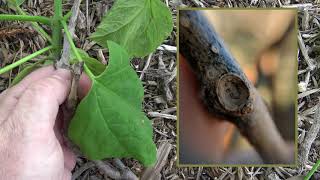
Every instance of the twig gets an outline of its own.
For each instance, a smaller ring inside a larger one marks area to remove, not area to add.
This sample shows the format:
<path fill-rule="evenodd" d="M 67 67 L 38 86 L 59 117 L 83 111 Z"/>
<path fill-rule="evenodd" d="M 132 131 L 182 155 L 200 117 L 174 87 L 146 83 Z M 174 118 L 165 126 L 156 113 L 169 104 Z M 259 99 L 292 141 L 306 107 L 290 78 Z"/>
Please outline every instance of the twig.
<path fill-rule="evenodd" d="M 87 33 L 90 34 L 90 25 L 89 10 L 89 0 L 86 0 L 86 21 L 87 29 Z"/>
<path fill-rule="evenodd" d="M 305 138 L 302 144 L 301 143 L 300 153 L 301 151 L 300 161 L 302 165 L 305 165 L 308 159 L 309 152 L 312 144 L 316 138 L 320 128 L 320 101 L 317 105 L 317 109 L 316 109 L 314 117 L 314 121 L 312 125 L 307 133 Z"/>
<path fill-rule="evenodd" d="M 158 50 L 162 50 L 167 51 L 172 53 L 176 53 L 177 51 L 177 47 L 163 44 L 163 45 L 160 46 L 156 49 Z"/>
<path fill-rule="evenodd" d="M 62 55 L 60 60 L 56 62 L 56 67 L 59 68 L 66 68 L 68 69 L 70 65 L 69 61 L 70 55 L 70 45 L 69 43 L 66 35 L 64 35 L 63 48 L 63 50 Z M 75 0 L 73 5 L 72 8 L 72 14 L 70 18 L 68 28 L 71 35 L 72 38 L 74 36 L 76 23 L 78 17 L 80 4 L 81 4 L 81 0 Z"/>
<path fill-rule="evenodd" d="M 149 54 L 149 55 L 147 59 L 146 63 L 140 75 L 140 80 L 142 80 L 144 76 L 145 72 L 148 68 L 150 64 L 153 53 Z"/>
<path fill-rule="evenodd" d="M 148 180 L 150 179 L 155 180 L 159 180 L 161 179 L 161 175 L 160 173 L 162 169 L 166 164 L 168 159 L 168 156 L 172 148 L 172 145 L 168 142 L 163 142 L 160 146 L 157 151 L 157 161 L 154 167 L 147 168 L 143 174 L 141 180 Z"/>
<path fill-rule="evenodd" d="M 203 3 L 199 0 L 191 0 L 194 4 L 203 8 L 205 7 Z"/>
<path fill-rule="evenodd" d="M 104 175 L 109 177 L 113 179 L 120 179 L 121 177 L 120 172 L 114 168 L 108 163 L 98 160 L 94 161 L 93 161 L 99 169 L 103 171 Z"/>
<path fill-rule="evenodd" d="M 199 167 L 198 170 L 196 178 L 196 180 L 200 180 L 201 174 L 202 176 L 203 167 Z"/>
<path fill-rule="evenodd" d="M 284 5 L 280 7 L 287 8 L 296 8 L 300 11 L 304 10 L 305 8 L 309 8 L 313 6 L 312 3 L 307 3 L 303 4 L 296 4 Z"/>
<path fill-rule="evenodd" d="M 116 158 L 117 159 L 113 159 L 113 163 L 119 170 L 120 168 L 121 175 L 121 179 L 132 180 L 138 180 L 137 176 L 127 167 L 123 164 L 121 160 Z"/>
<path fill-rule="evenodd" d="M 72 176 L 71 180 L 75 180 L 84 172 L 88 169 L 89 169 L 95 166 L 96 165 L 92 162 L 88 162 L 83 165 L 72 174 Z"/>
<path fill-rule="evenodd" d="M 307 96 L 312 94 L 315 93 L 320 92 L 320 89 L 311 89 L 313 90 L 306 91 L 298 94 L 298 99 L 300 99 Z"/>
<path fill-rule="evenodd" d="M 148 112 L 148 115 L 152 117 L 165 118 L 166 119 L 177 120 L 177 117 L 174 115 L 167 114 L 156 112 Z"/>
<path fill-rule="evenodd" d="M 316 67 L 316 66 L 313 61 L 309 56 L 307 50 L 301 36 L 300 30 L 298 33 L 298 41 L 300 48 L 301 51 L 303 56 L 304 56 L 305 61 L 306 61 L 308 66 L 311 71 L 315 69 Z"/>
<path fill-rule="evenodd" d="M 179 38 L 179 51 L 186 59 L 197 76 L 200 83 L 202 95 L 202 99 L 209 111 L 216 115 L 220 115 L 231 122 L 236 125 L 244 137 L 252 144 L 263 159 L 265 163 L 293 163 L 294 155 L 288 147 L 278 131 L 270 114 L 262 98 L 254 87 L 244 74 L 239 65 L 234 59 L 231 54 L 226 48 L 225 45 L 204 16 L 198 11 L 184 10 L 180 11 Z"/>
<path fill-rule="evenodd" d="M 61 132 L 63 136 L 64 141 L 68 147 L 72 149 L 76 154 L 80 154 L 79 148 L 75 146 L 67 137 L 67 132 L 69 121 L 73 115 L 75 111 L 78 101 L 77 91 L 79 79 L 82 72 L 83 63 L 77 63 L 72 66 L 72 81 L 70 93 L 69 93 L 67 101 L 63 104 L 62 111 L 64 116 L 63 127 L 61 130 Z M 64 35 L 63 52 L 61 58 L 55 63 L 55 67 L 58 68 L 70 69 L 69 59 L 70 57 L 70 45 L 69 43 L 66 35 Z M 75 24 L 79 10 L 81 0 L 75 0 L 72 9 L 72 14 L 70 18 L 69 25 L 69 31 L 72 37 L 74 34 L 75 28 Z"/>

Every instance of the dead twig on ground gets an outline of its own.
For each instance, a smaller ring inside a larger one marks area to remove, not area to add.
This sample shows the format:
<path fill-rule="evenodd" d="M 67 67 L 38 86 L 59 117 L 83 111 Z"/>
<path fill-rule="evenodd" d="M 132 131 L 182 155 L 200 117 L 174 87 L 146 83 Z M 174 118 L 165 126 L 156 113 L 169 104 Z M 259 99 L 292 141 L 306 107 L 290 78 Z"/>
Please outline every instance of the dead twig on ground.
<path fill-rule="evenodd" d="M 150 180 L 148 179 L 156 180 L 160 180 L 161 178 L 161 172 L 162 168 L 166 165 L 168 158 L 168 156 L 172 148 L 172 145 L 168 142 L 163 142 L 159 147 L 157 151 L 157 161 L 155 165 L 154 166 L 147 169 L 145 171 L 143 174 L 141 179 L 144 180 Z"/>
<path fill-rule="evenodd" d="M 313 119 L 313 123 L 309 130 L 308 131 L 303 142 L 302 143 L 300 149 L 300 163 L 303 165 L 305 165 L 308 159 L 309 154 L 311 146 L 314 141 L 315 140 L 320 129 L 320 103 L 318 103 L 317 108 L 315 111 L 315 114 Z"/>

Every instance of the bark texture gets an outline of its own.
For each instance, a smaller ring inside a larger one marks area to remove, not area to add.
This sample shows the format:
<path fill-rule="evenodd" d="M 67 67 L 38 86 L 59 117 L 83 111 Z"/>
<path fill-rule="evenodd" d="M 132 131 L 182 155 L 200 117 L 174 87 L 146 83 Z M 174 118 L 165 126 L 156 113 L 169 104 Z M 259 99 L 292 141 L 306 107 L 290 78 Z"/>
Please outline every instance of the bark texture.
<path fill-rule="evenodd" d="M 265 163 L 274 163 L 281 164 L 294 163 L 294 153 L 288 147 L 275 126 L 270 114 L 261 97 L 242 71 L 239 65 L 225 46 L 223 42 L 204 16 L 203 16 L 200 11 L 184 10 L 179 11 L 179 51 L 187 60 L 200 82 L 202 99 L 209 111 L 215 114 L 226 118 L 237 126 L 242 134 L 247 138 L 261 156 Z"/>

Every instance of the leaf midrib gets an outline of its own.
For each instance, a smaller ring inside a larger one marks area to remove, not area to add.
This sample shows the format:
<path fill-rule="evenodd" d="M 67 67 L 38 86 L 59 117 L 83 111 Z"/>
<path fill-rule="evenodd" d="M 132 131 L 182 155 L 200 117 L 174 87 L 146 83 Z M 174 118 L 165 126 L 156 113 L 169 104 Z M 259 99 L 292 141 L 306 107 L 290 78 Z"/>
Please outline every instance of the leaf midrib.
<path fill-rule="evenodd" d="M 124 98 L 122 98 L 122 96 L 118 94 L 114 91 L 113 90 L 106 87 L 101 83 L 97 81 L 94 82 L 98 84 L 102 87 L 102 88 L 110 92 L 116 96 L 123 102 L 125 102 L 125 104 L 129 104 L 128 106 L 132 109 L 136 110 L 134 111 L 139 111 L 140 113 L 139 109 L 138 109 L 134 107 L 133 106 L 133 105 Z"/>
<path fill-rule="evenodd" d="M 97 91 L 95 91 L 95 97 L 98 107 L 98 109 L 97 107 L 100 117 L 106 122 L 104 123 L 107 128 L 115 138 L 119 143 L 119 144 L 125 151 L 127 153 L 131 154 L 131 150 L 130 152 L 127 147 L 123 145 L 122 141 L 120 141 L 117 135 L 113 132 L 112 128 L 110 128 L 108 123 L 111 123 L 105 119 L 101 110 L 99 107 L 101 107 L 101 105 L 97 95 Z"/>

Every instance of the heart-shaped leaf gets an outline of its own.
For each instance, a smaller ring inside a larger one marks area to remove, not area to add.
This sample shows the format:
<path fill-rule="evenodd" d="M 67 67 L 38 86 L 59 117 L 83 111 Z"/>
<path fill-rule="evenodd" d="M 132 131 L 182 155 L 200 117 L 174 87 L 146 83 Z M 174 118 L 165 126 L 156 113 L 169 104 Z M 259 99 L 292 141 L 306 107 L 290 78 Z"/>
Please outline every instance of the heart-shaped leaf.
<path fill-rule="evenodd" d="M 130 56 L 139 57 L 145 56 L 152 52 L 163 42 L 165 38 L 169 36 L 173 27 L 172 16 L 168 7 L 159 0 L 117 0 L 111 9 L 103 19 L 101 23 L 97 28 L 96 32 L 93 33 L 90 38 L 102 46 L 107 48 L 107 40 L 111 40 L 117 43 L 126 49 Z"/>
<path fill-rule="evenodd" d="M 114 42 L 108 41 L 110 56 L 109 64 L 102 74 L 92 79 L 92 86 L 88 94 L 80 103 L 77 108 L 76 113 L 69 126 L 68 134 L 71 140 L 80 147 L 80 150 L 90 159 L 99 159 L 115 157 L 132 157 L 139 160 L 146 166 L 151 165 L 156 161 L 156 148 L 152 138 L 152 127 L 150 121 L 141 110 L 143 98 L 143 87 L 136 73 L 131 67 L 129 63 L 129 57 L 125 50 Z"/>

